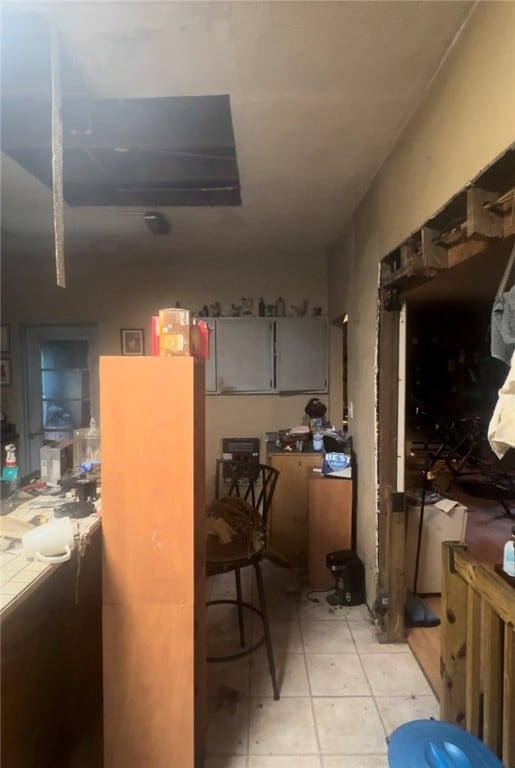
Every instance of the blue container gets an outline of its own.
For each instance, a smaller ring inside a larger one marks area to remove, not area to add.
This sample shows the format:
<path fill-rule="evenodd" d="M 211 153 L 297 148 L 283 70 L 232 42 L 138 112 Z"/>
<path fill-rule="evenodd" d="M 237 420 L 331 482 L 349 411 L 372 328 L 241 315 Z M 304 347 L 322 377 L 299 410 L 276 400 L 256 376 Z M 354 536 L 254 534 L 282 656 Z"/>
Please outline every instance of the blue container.
<path fill-rule="evenodd" d="M 430 720 L 417 720 L 406 723 L 395 730 L 390 738 L 388 748 L 388 763 L 390 768 L 503 768 L 502 764 L 493 752 L 474 736 L 463 729 L 445 722 Z"/>

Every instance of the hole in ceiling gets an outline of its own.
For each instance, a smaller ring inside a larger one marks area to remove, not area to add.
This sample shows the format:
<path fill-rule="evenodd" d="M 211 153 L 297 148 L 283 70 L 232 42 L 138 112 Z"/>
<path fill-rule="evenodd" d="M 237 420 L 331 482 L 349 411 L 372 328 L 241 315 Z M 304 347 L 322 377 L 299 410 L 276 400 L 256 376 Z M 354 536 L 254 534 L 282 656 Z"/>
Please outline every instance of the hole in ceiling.
<path fill-rule="evenodd" d="M 129 206 L 152 207 L 177 206 L 241 206 L 240 184 L 229 96 L 225 94 L 205 96 L 123 99 L 96 99 L 88 92 L 80 73 L 63 48 L 61 58 L 62 80 L 63 150 L 63 192 L 66 203 L 71 206 Z M 40 15 L 13 11 L 4 18 L 2 38 L 2 151 L 48 187 L 52 188 L 49 46 L 48 28 Z"/>

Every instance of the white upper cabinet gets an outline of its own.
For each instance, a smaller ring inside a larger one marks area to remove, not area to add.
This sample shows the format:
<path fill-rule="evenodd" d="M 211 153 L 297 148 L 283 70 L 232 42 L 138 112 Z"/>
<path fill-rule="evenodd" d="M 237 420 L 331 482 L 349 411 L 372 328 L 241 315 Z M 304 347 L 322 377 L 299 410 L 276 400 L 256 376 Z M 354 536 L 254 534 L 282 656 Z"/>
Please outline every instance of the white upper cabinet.
<path fill-rule="evenodd" d="M 274 387 L 273 364 L 273 341 L 274 321 L 267 318 L 219 318 L 216 323 L 216 354 L 218 389 L 219 394 L 272 392 Z"/>
<path fill-rule="evenodd" d="M 327 321 L 325 317 L 314 316 L 295 318 L 277 318 L 275 322 L 276 334 L 276 378 L 275 387 L 277 392 L 325 392 L 328 388 L 328 332 Z"/>
<path fill-rule="evenodd" d="M 328 332 L 327 317 L 263 318 L 235 318 L 219 318 L 207 320 L 210 330 L 210 356 L 206 363 L 206 392 L 210 394 L 311 392 L 315 393 L 328 392 Z"/>

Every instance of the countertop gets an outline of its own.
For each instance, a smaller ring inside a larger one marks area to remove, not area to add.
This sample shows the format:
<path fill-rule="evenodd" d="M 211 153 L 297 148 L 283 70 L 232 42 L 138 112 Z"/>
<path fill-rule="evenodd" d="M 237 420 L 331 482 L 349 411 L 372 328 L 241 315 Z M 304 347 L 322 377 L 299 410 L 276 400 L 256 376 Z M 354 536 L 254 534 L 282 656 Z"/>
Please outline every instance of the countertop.
<path fill-rule="evenodd" d="M 0 553 L 0 621 L 2 621 L 30 595 L 40 584 L 65 563 L 49 564 L 27 559 L 22 551 L 21 540 L 16 540 L 9 547 Z M 71 520 L 74 531 L 76 544 L 79 537 L 86 540 L 100 525 L 100 502 L 95 502 L 97 512 L 86 517 Z M 31 500 L 23 503 L 10 512 L 10 517 L 14 517 L 25 522 L 32 520 L 37 513 L 44 515 L 46 522 L 55 519 L 53 506 L 38 509 L 31 505 Z M 72 560 L 77 557 L 75 550 L 72 554 Z M 5 541 L 0 535 L 0 541 Z"/>
<path fill-rule="evenodd" d="M 287 450 L 284 448 L 271 447 L 267 447 L 266 451 L 267 455 L 296 455 L 301 454 L 316 455 L 320 455 L 322 460 L 322 451 L 314 451 L 312 441 L 306 441 L 303 445 L 303 451 L 297 451 L 294 446 L 292 446 L 293 450 Z"/>

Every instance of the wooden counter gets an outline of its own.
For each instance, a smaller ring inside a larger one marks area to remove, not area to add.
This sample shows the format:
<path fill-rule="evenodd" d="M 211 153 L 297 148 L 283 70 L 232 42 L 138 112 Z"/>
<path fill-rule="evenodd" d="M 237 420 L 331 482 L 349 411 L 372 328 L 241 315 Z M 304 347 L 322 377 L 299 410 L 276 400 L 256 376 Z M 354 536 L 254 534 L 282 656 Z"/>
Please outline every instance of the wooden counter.
<path fill-rule="evenodd" d="M 101 590 L 101 531 L 97 520 L 81 563 L 76 602 L 77 568 L 77 551 L 69 562 L 44 568 L 1 615 L 1 748 L 0 763 L 3 768 L 66 768 L 81 737 L 95 721 L 102 703 Z"/>
<path fill-rule="evenodd" d="M 312 587 L 330 589 L 335 586 L 335 578 L 325 565 L 326 554 L 333 551 L 350 549 L 352 545 L 352 480 L 326 477 L 322 474 L 311 471 L 308 476 L 308 582 Z"/>
<path fill-rule="evenodd" d="M 303 568 L 307 566 L 308 473 L 314 468 L 321 468 L 322 452 L 285 452 L 277 453 L 271 452 L 268 456 L 268 463 L 280 472 L 270 512 L 269 533 L 269 547 L 274 554 L 283 559 L 292 566 Z"/>

